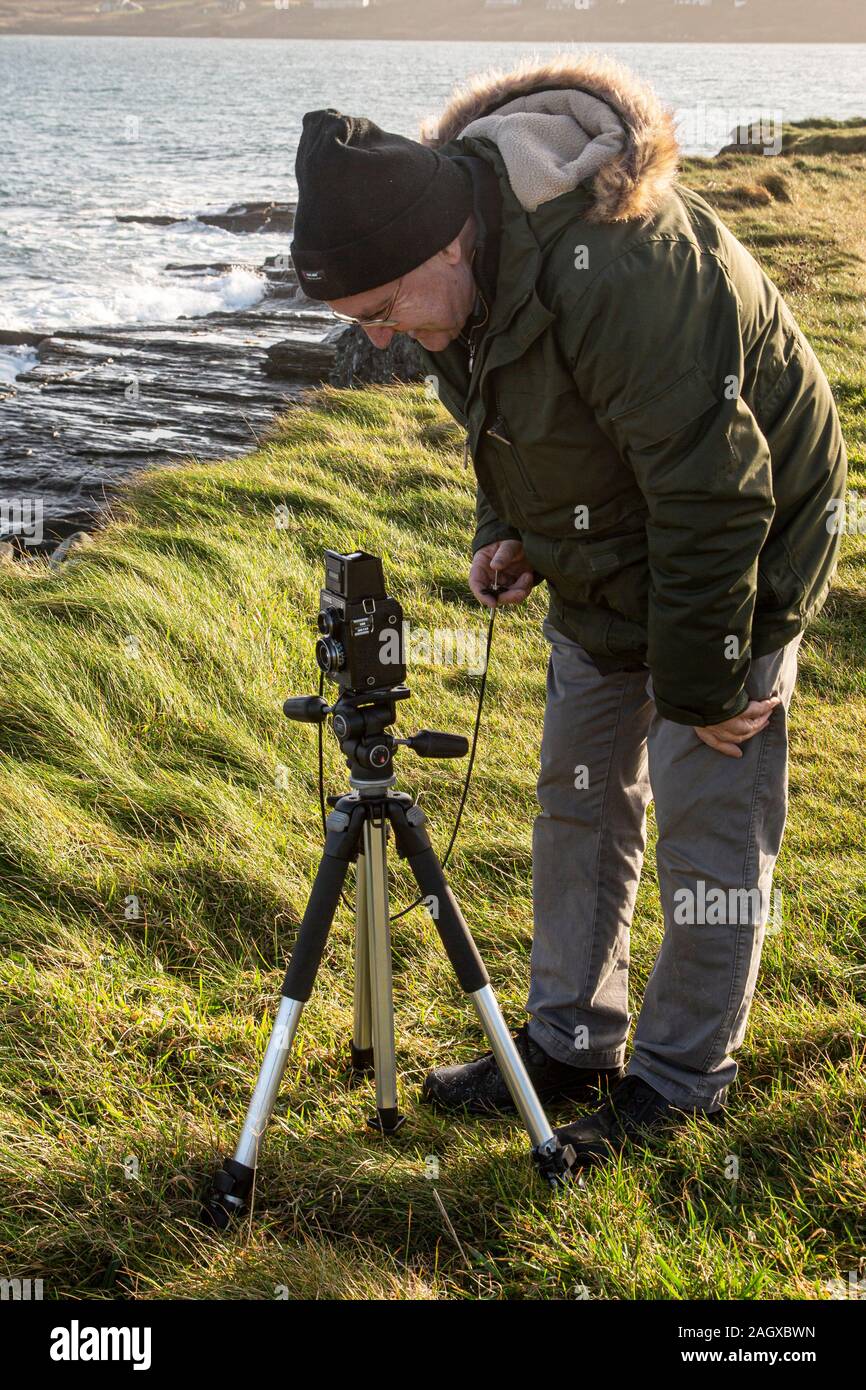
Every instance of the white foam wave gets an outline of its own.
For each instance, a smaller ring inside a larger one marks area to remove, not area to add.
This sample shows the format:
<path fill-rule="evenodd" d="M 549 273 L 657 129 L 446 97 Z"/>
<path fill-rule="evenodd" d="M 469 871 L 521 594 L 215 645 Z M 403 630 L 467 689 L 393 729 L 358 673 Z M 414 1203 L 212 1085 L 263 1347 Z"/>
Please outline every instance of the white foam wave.
<path fill-rule="evenodd" d="M 236 267 L 227 272 L 186 278 L 182 282 L 142 279 L 117 285 L 109 297 L 95 302 L 93 322 L 118 324 L 148 322 L 171 322 L 183 316 L 197 317 L 221 310 L 238 310 L 247 309 L 262 299 L 267 289 L 267 278 L 248 269 Z"/>
<path fill-rule="evenodd" d="M 25 346 L 2 346 L 0 350 L 0 384 L 12 384 L 18 376 L 32 369 L 39 361 L 38 355 L 33 348 Z"/>
<path fill-rule="evenodd" d="M 155 269 L 147 268 L 132 276 L 125 274 L 101 283 L 58 283 L 42 286 L 29 305 L 20 305 L 14 315 L 4 316 L 3 326 L 18 329 L 130 325 L 138 323 L 170 323 L 182 317 L 198 317 L 215 312 L 248 309 L 261 300 L 267 292 L 267 280 L 264 275 L 245 267 L 236 266 L 225 272 L 172 278 Z"/>

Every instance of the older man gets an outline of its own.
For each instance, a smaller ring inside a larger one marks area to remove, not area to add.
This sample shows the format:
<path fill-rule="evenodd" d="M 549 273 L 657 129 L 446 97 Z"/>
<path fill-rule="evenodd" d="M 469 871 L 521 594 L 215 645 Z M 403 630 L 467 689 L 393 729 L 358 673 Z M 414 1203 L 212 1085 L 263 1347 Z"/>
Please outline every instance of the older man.
<path fill-rule="evenodd" d="M 787 722 L 801 634 L 826 597 L 839 543 L 832 522 L 846 483 L 845 448 L 827 379 L 777 289 L 703 199 L 676 181 L 678 154 L 672 121 L 649 89 L 617 64 L 570 56 L 479 77 L 452 98 L 434 131 L 418 143 L 331 109 L 306 113 L 296 164 L 299 192 L 293 255 L 302 290 L 360 323 L 378 348 L 402 331 L 417 341 L 444 405 L 462 425 L 479 484 L 470 583 L 480 603 L 495 602 L 483 591 L 498 575 L 501 603 L 520 603 L 540 579 L 549 585 L 547 693 L 533 849 L 534 931 L 527 1021 L 515 1038 L 540 1097 L 602 1098 L 593 1112 L 558 1131 L 585 1164 L 606 1159 L 629 1143 L 695 1114 L 720 1112 L 734 1079 L 771 907 L 771 883 L 787 810 Z M 666 930 L 639 1012 L 627 1069 L 629 929 L 645 846 L 646 807 L 655 800 L 658 878 Z M 425 1080 L 424 1098 L 451 1110 L 506 1111 L 512 1103 L 495 1059 L 489 1055 L 435 1071 Z"/>

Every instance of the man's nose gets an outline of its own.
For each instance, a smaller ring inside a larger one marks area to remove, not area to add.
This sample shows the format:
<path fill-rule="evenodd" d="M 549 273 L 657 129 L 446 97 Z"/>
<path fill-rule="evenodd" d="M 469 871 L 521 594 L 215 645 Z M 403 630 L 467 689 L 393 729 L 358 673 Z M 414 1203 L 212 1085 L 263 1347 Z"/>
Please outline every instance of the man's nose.
<path fill-rule="evenodd" d="M 373 345 L 377 348 L 383 349 L 388 346 L 394 334 L 395 330 L 391 328 L 380 327 L 376 328 L 365 328 L 364 330 Z"/>

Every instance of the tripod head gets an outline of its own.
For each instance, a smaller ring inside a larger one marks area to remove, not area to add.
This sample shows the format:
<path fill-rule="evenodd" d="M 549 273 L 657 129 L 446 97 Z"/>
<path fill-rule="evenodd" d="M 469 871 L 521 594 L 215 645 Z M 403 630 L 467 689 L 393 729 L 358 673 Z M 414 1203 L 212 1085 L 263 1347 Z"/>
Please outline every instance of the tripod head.
<path fill-rule="evenodd" d="M 469 751 L 469 741 L 461 736 L 425 729 L 403 740 L 388 731 L 396 720 L 396 701 L 409 698 L 411 693 L 404 683 L 406 672 L 402 609 L 398 601 L 387 594 L 381 559 L 361 550 L 345 554 L 325 549 L 325 585 L 320 592 L 316 660 L 323 675 L 341 688 L 337 700 L 330 706 L 321 693 L 315 696 L 291 697 L 284 702 L 284 712 L 291 720 L 322 725 L 330 714 L 332 727 L 350 770 L 350 783 L 360 789 L 388 787 L 396 780 L 392 761 L 398 745 L 410 747 L 421 757 L 442 758 L 464 757 Z"/>
<path fill-rule="evenodd" d="M 392 760 L 399 745 L 410 747 L 418 756 L 433 758 L 456 758 L 465 756 L 470 748 L 466 737 L 424 728 L 406 739 L 396 738 L 388 729 L 396 721 L 396 701 L 410 697 L 411 693 L 406 684 L 368 691 L 343 691 L 332 706 L 321 695 L 289 697 L 283 707 L 286 717 L 298 722 L 323 724 L 330 714 L 332 730 L 348 763 L 351 785 L 388 785 L 396 781 Z"/>

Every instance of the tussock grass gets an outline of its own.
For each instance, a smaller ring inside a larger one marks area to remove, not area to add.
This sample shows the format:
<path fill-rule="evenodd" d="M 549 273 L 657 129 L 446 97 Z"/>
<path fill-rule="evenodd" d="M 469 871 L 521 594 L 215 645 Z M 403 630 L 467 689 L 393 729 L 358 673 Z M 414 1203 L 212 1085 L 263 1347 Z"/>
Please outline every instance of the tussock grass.
<path fill-rule="evenodd" d="M 320 390 L 279 420 L 256 453 L 242 460 L 167 468 L 140 476 L 90 548 L 53 574 L 43 562 L 0 569 L 0 933 L 2 937 L 2 1256 L 5 1272 L 44 1279 L 46 1297 L 214 1297 L 445 1298 L 816 1298 L 864 1257 L 866 980 L 863 734 L 866 711 L 866 537 L 846 536 L 835 597 L 806 638 L 793 714 L 792 811 L 776 881 L 785 899 L 785 928 L 768 942 L 739 1077 L 725 1126 L 690 1125 L 663 1151 L 629 1157 L 568 1195 L 550 1196 L 531 1171 L 516 1123 L 444 1120 L 416 1104 L 419 1082 L 430 1065 L 473 1057 L 484 1045 L 423 911 L 393 923 L 398 1056 L 407 1126 L 389 1143 L 364 1130 L 373 1090 L 349 1085 L 345 1058 L 352 1018 L 351 921 L 341 908 L 265 1145 L 253 1218 L 227 1240 L 198 1227 L 197 1201 L 217 1161 L 233 1146 L 265 1044 L 286 958 L 320 852 L 314 731 L 282 719 L 284 695 L 316 689 L 313 643 L 323 547 L 364 547 L 389 557 L 388 580 L 415 627 L 482 627 L 465 582 L 473 500 L 456 430 L 419 387 L 353 391 Z M 544 695 L 543 593 L 499 617 L 476 777 L 450 873 L 508 1016 L 521 1020 L 531 942 L 531 827 Z M 737 213 L 734 226 L 786 291 L 832 380 L 852 451 L 852 488 L 866 490 L 862 284 L 864 156 L 785 164 L 789 200 Z M 414 666 L 399 726 L 471 730 L 477 679 L 455 668 Z M 440 852 L 447 842 L 460 791 L 460 767 L 404 756 L 401 785 L 421 796 Z M 633 999 L 638 1005 L 662 930 L 650 849 L 633 931 Z M 693 161 L 684 178 L 711 198 L 745 176 L 741 158 L 728 170 Z M 392 860 L 394 910 L 415 896 L 401 863 Z M 458 1240 L 453 1239 L 424 1171 L 427 1154 L 439 1157 L 438 1193 Z M 326 742 L 327 789 L 345 788 L 338 749 Z"/>

